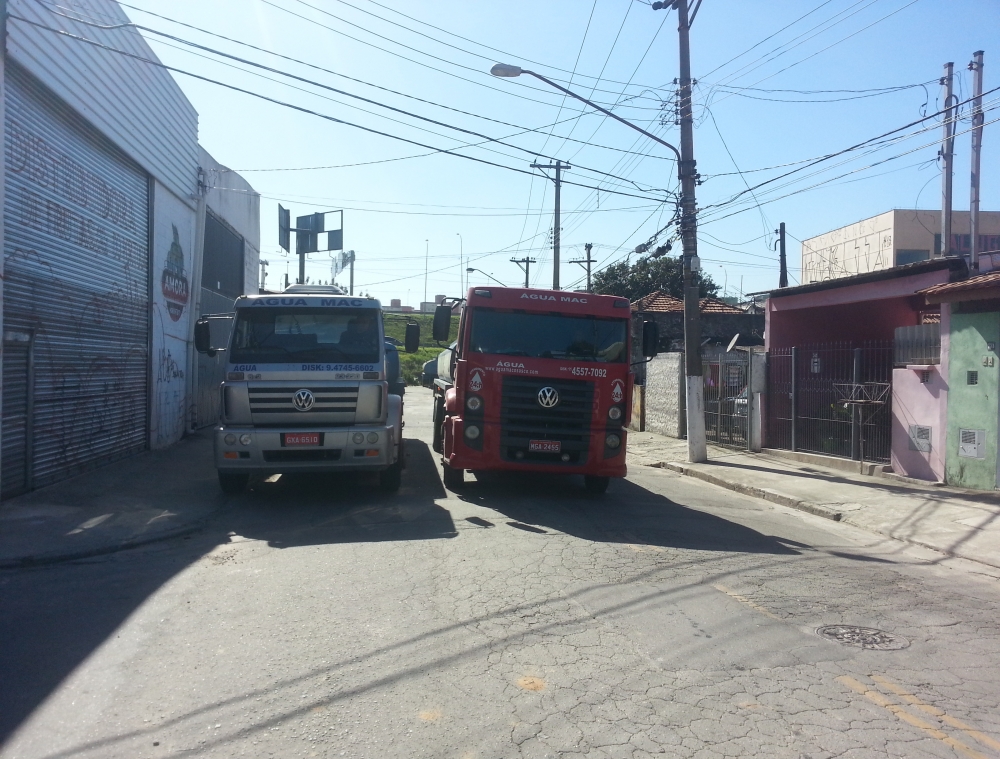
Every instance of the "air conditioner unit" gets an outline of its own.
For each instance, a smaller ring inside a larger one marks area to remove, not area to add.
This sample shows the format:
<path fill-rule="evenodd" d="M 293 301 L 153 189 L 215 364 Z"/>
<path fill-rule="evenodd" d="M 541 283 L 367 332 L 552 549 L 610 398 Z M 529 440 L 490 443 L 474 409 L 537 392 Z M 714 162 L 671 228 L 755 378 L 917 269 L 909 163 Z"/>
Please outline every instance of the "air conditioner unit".
<path fill-rule="evenodd" d="M 959 429 L 959 448 L 958 455 L 961 457 L 983 459 L 985 458 L 985 430 Z"/>

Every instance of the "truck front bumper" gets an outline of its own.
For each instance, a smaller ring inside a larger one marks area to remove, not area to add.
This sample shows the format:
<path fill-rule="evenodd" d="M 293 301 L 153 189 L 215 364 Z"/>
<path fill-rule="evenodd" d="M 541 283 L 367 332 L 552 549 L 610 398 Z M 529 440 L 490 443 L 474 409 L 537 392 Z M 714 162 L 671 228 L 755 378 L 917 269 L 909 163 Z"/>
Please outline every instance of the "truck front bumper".
<path fill-rule="evenodd" d="M 395 463 L 399 432 L 395 427 L 382 425 L 361 425 L 331 428 L 318 427 L 289 430 L 225 425 L 216 428 L 214 434 L 216 468 L 221 472 L 261 474 L 305 472 L 360 471 L 379 472 Z M 286 445 L 284 435 L 289 434 L 301 435 L 310 433 L 319 433 L 321 445 Z"/>

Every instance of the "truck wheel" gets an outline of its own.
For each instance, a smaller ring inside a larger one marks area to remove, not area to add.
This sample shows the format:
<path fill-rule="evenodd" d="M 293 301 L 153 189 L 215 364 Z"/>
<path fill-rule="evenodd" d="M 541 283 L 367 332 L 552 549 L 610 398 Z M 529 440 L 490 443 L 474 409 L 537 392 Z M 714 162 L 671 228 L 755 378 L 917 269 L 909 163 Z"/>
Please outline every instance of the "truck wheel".
<path fill-rule="evenodd" d="M 464 484 L 464 480 L 465 470 L 453 468 L 445 462 L 443 465 L 443 479 L 445 488 L 454 492 L 458 492 Z"/>
<path fill-rule="evenodd" d="M 594 494 L 602 494 L 607 491 L 610 481 L 610 477 L 606 477 L 585 475 L 584 480 L 585 487 L 588 492 Z"/>
<path fill-rule="evenodd" d="M 223 493 L 235 495 L 242 493 L 248 484 L 249 478 L 249 474 L 243 473 L 228 473 L 219 471 L 218 474 L 219 483 Z"/>
<path fill-rule="evenodd" d="M 401 485 L 402 472 L 404 467 L 404 453 L 402 444 L 401 444 L 397 461 L 389 468 L 379 473 L 379 487 L 383 492 L 394 493 L 398 491 Z"/>
<path fill-rule="evenodd" d="M 433 431 L 432 450 L 437 453 L 443 453 L 443 402 L 435 400 L 433 416 Z"/>

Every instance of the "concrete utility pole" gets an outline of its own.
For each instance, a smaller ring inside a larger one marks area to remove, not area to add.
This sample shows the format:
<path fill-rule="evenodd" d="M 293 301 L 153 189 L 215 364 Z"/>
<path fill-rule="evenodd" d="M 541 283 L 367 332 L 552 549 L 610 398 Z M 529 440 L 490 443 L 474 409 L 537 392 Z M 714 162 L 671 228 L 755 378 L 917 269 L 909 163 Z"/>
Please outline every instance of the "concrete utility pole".
<path fill-rule="evenodd" d="M 569 263 L 576 263 L 586 268 L 586 291 L 591 293 L 591 264 L 596 262 L 596 260 L 591 258 L 592 243 L 585 244 L 586 258 L 584 259 L 577 259 L 569 261 Z"/>
<path fill-rule="evenodd" d="M 456 233 L 460 240 L 460 297 L 465 297 L 467 289 L 465 286 L 465 274 L 464 270 L 465 266 L 464 257 L 464 242 L 461 233 Z"/>
<path fill-rule="evenodd" d="M 979 248 L 978 244 L 979 228 L 980 182 L 980 170 L 984 116 L 982 106 L 984 51 L 975 51 L 973 61 L 968 65 L 973 74 L 973 81 L 971 168 L 970 214 L 971 270 L 979 271 Z"/>
<path fill-rule="evenodd" d="M 785 222 L 780 222 L 779 229 L 775 231 L 779 234 L 779 288 L 786 288 L 788 285 L 787 270 L 786 245 Z"/>
<path fill-rule="evenodd" d="M 553 240 L 553 290 L 560 290 L 560 206 L 561 184 L 561 171 L 565 169 L 572 169 L 570 165 L 557 160 L 554 165 L 531 164 L 531 168 L 544 169 L 555 169 L 555 194 Z"/>
<path fill-rule="evenodd" d="M 426 303 L 427 301 L 428 272 L 429 258 L 429 240 L 425 240 L 425 272 L 424 295 L 423 302 Z"/>
<path fill-rule="evenodd" d="M 689 34 L 689 0 L 678 0 L 674 4 L 678 12 L 679 52 L 680 61 L 679 102 L 681 140 L 679 173 L 681 182 L 681 234 L 682 238 L 685 323 L 686 407 L 688 454 L 691 462 L 707 461 L 707 449 L 705 429 L 704 390 L 702 372 L 699 289 L 693 277 L 701 267 L 697 252 L 696 182 L 698 177 L 694 156 Z"/>
<path fill-rule="evenodd" d="M 510 261 L 519 265 L 525 273 L 525 289 L 530 288 L 530 278 L 529 276 L 530 264 L 536 263 L 536 259 L 526 257 L 522 259 L 511 258 Z"/>
<path fill-rule="evenodd" d="M 260 289 L 265 289 L 266 285 L 266 277 L 267 275 L 266 268 L 269 264 L 269 261 L 262 259 L 260 261 L 261 272 L 261 276 Z"/>
<path fill-rule="evenodd" d="M 354 272 L 355 256 L 353 251 L 351 251 L 350 265 L 349 286 L 349 294 L 352 295 L 354 294 Z"/>
<path fill-rule="evenodd" d="M 944 88 L 943 94 L 944 118 L 943 122 L 944 130 L 944 137 L 939 154 L 942 158 L 942 214 L 940 255 L 945 256 L 949 254 L 951 239 L 953 173 L 953 155 L 955 124 L 953 100 L 953 62 L 949 62 L 944 65 L 944 75 L 940 81 Z"/>

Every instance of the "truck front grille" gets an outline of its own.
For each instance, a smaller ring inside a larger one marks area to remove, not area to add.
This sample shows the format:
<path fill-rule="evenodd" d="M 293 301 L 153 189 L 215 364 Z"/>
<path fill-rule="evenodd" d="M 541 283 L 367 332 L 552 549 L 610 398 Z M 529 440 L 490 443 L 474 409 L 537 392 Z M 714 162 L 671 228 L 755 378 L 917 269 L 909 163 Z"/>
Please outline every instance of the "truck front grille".
<path fill-rule="evenodd" d="M 332 386 L 309 384 L 280 384 L 269 384 L 248 387 L 250 411 L 256 426 L 308 426 L 322 424 L 350 424 L 354 422 L 359 393 L 358 384 Z M 308 411 L 300 411 L 294 404 L 295 394 L 301 390 L 311 391 L 315 401 Z"/>
<path fill-rule="evenodd" d="M 505 376 L 503 384 L 501 418 L 501 456 L 506 460 L 538 463 L 542 462 L 572 465 L 585 460 L 589 449 L 593 391 L 593 384 L 587 381 L 510 376 Z M 544 453 L 528 451 L 531 440 L 560 441 L 561 453 Z M 552 388 L 558 393 L 559 401 L 553 408 L 545 408 L 539 402 L 539 393 L 544 388 Z M 563 454 L 568 455 L 568 461 L 563 461 Z"/>

